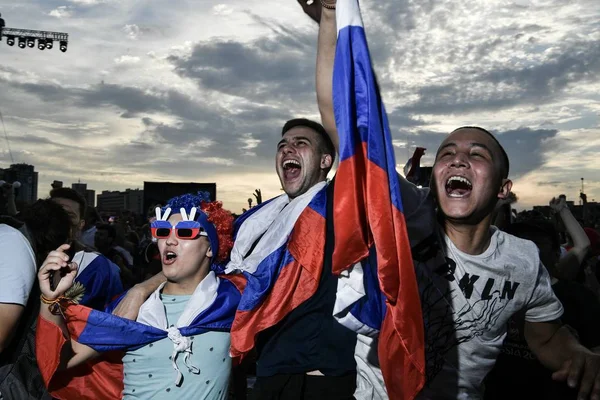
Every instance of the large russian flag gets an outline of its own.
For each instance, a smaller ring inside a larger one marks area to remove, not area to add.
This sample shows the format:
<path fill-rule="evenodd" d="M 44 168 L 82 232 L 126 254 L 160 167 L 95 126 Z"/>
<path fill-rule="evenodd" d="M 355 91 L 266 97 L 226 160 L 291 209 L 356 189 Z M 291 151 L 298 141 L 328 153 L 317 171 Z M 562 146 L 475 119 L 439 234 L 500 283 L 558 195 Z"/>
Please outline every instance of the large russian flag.
<path fill-rule="evenodd" d="M 262 331 L 277 324 L 290 312 L 312 296 L 317 291 L 323 267 L 326 223 L 325 218 L 327 199 L 327 188 L 324 184 L 300 213 L 297 219 L 281 217 L 274 223 L 281 243 L 272 252 L 268 247 L 262 251 L 258 249 L 252 255 L 262 259 L 252 271 L 244 270 L 243 273 L 247 281 L 231 330 L 231 356 L 242 358 L 254 348 L 257 335 Z M 241 223 L 250 222 L 251 213 L 240 220 Z M 260 239 L 270 241 L 269 231 Z M 257 208 L 254 213 L 258 214 L 261 209 Z M 290 203 L 288 209 L 295 207 Z M 268 205 L 262 209 L 267 211 Z"/>
<path fill-rule="evenodd" d="M 403 211 L 399 179 L 387 117 L 372 67 L 364 29 L 357 0 L 337 0 L 337 15 L 338 36 L 333 79 L 333 98 L 336 123 L 340 138 L 340 160 L 334 192 L 335 250 L 333 260 L 334 273 L 340 274 L 368 256 L 374 245 L 376 264 L 379 287 L 386 300 L 385 316 L 379 333 L 379 359 L 387 390 L 390 399 L 413 399 L 425 383 L 424 331 L 420 300 Z"/>
<path fill-rule="evenodd" d="M 104 353 L 101 358 L 71 370 L 61 370 L 61 357 L 69 357 L 65 352 L 67 342 L 61 328 L 39 316 L 36 331 L 36 356 L 41 373 L 49 392 L 54 398 L 64 400 L 82 399 L 115 400 L 122 398 L 123 382 L 123 367 L 121 361 L 124 351 L 137 349 L 168 336 L 168 332 L 153 326 L 121 318 L 110 314 L 123 296 L 107 308 L 106 313 L 83 306 L 63 303 L 63 314 L 71 339 L 88 346 L 99 352 Z M 221 277 L 214 297 L 205 296 L 204 303 L 198 305 L 199 311 L 188 326 L 178 328 L 182 336 L 194 336 L 210 331 L 229 331 L 241 296 L 240 291 L 244 284 L 238 277 Z"/>

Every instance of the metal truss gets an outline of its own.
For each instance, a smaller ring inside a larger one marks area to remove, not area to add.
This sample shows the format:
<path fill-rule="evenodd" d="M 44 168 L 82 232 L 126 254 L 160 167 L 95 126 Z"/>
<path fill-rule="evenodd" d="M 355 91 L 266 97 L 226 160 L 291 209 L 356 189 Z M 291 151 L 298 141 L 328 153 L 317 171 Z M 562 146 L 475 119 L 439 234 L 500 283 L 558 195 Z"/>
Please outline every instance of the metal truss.
<path fill-rule="evenodd" d="M 59 32 L 43 31 L 25 29 L 11 28 L 3 28 L 1 33 L 3 37 L 12 36 L 16 38 L 21 37 L 26 38 L 49 39 L 56 41 L 68 42 L 68 34 Z"/>

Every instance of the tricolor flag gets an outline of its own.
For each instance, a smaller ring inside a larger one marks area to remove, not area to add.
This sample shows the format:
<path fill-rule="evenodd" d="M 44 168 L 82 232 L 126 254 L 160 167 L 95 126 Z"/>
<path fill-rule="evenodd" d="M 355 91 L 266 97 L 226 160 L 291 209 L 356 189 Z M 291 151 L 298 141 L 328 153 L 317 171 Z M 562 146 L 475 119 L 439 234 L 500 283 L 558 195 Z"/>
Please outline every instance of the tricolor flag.
<path fill-rule="evenodd" d="M 327 184 L 323 182 L 314 186 L 306 193 L 290 201 L 286 195 L 282 195 L 247 212 L 236 221 L 235 242 L 226 272 L 242 272 L 247 282 L 231 330 L 231 353 L 233 357 L 243 357 L 254 348 L 257 335 L 281 321 L 286 315 L 312 296 L 317 291 L 323 267 L 326 223 L 325 218 L 327 199 Z"/>
<path fill-rule="evenodd" d="M 160 312 L 153 312 L 163 305 L 157 296 L 152 296 L 143 306 L 138 319 L 144 323 L 124 319 L 110 314 L 123 296 L 103 312 L 94 310 L 84 306 L 64 303 L 63 313 L 71 339 L 88 346 L 104 355 L 98 360 L 89 361 L 86 365 L 69 370 L 60 371 L 61 353 L 66 342 L 62 329 L 39 316 L 36 332 L 36 356 L 42 376 L 50 394 L 56 399 L 67 400 L 78 399 L 113 400 L 122 399 L 123 381 L 123 367 L 121 361 L 125 351 L 137 349 L 170 336 L 164 319 L 164 327 L 160 327 L 162 319 Z M 198 286 L 205 285 L 209 290 L 196 290 L 187 306 L 178 322 L 178 329 L 182 337 L 199 335 L 209 331 L 229 331 L 240 299 L 240 289 L 245 285 L 236 278 L 217 278 L 212 272 Z M 186 317 L 187 324 L 179 326 Z M 156 321 L 152 326 L 150 321 Z"/>
<path fill-rule="evenodd" d="M 375 252 L 378 283 L 386 301 L 385 315 L 379 334 L 379 359 L 389 397 L 394 400 L 415 398 L 425 382 L 424 331 L 420 300 L 403 211 L 399 180 L 388 121 L 372 67 L 364 29 L 357 0 L 338 0 L 336 5 L 338 36 L 333 78 L 333 98 L 336 123 L 340 138 L 340 161 L 334 191 L 335 249 L 333 261 L 334 273 L 340 274 Z"/>
<path fill-rule="evenodd" d="M 81 283 L 86 289 L 84 296 L 79 303 L 95 309 L 101 310 L 123 292 L 123 288 L 120 277 L 119 267 L 105 257 L 92 252 L 81 251 L 76 253 L 73 260 L 78 264 L 78 271 L 75 281 Z"/>

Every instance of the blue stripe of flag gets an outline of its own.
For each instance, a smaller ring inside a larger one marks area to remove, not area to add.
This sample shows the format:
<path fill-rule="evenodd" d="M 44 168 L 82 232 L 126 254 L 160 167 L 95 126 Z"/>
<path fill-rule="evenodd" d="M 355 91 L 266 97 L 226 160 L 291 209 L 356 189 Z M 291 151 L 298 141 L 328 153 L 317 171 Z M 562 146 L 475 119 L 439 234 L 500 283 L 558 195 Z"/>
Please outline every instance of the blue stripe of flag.
<path fill-rule="evenodd" d="M 348 139 L 341 142 L 340 157 L 342 161 L 355 155 L 355 151 L 362 151 L 362 146 L 358 140 L 367 144 L 368 152 L 367 156 L 370 161 L 387 172 L 392 204 L 403 213 L 399 182 L 396 170 L 393 147 L 387 115 L 379 94 L 378 87 L 372 67 L 364 29 L 358 26 L 349 26 L 340 30 L 338 37 L 338 45 L 336 51 L 333 81 L 334 87 L 344 89 L 333 91 L 336 122 L 340 135 L 344 135 Z M 370 132 L 383 132 L 383 134 L 370 134 Z"/>

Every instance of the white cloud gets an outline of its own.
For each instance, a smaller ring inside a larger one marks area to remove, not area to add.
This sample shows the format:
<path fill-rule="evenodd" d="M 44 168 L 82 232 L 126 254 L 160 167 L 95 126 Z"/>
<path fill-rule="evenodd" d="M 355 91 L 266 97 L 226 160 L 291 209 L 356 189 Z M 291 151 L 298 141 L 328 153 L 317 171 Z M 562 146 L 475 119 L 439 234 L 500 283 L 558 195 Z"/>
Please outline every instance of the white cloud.
<path fill-rule="evenodd" d="M 114 60 L 116 64 L 121 65 L 131 65 L 136 64 L 140 62 L 140 57 L 126 55 L 122 55 Z"/>
<path fill-rule="evenodd" d="M 217 16 L 225 16 L 229 15 L 233 13 L 233 8 L 228 5 L 224 4 L 219 4 L 212 7 L 212 13 Z"/>
<path fill-rule="evenodd" d="M 406 148 L 407 144 L 407 142 L 406 141 L 398 140 L 394 139 L 392 142 L 393 146 L 399 148 Z"/>
<path fill-rule="evenodd" d="M 251 150 L 256 148 L 261 142 L 262 141 L 253 137 L 252 133 L 245 133 L 247 134 L 243 134 L 241 139 L 240 140 L 243 144 L 243 145 L 242 149 L 247 150 Z"/>
<path fill-rule="evenodd" d="M 67 0 L 70 2 L 75 4 L 86 5 L 95 5 L 100 4 L 107 3 L 107 0 Z"/>
<path fill-rule="evenodd" d="M 37 2 L 16 2 L 23 10 L 19 26 L 48 30 L 63 30 L 72 36 L 68 53 L 29 51 L 26 58 L 18 47 L 3 47 L 6 54 L 0 67 L 0 100 L 9 136 L 17 138 L 22 131 L 53 143 L 15 141 L 12 154 L 34 164 L 40 173 L 40 189 L 53 180 L 85 179 L 94 190 L 134 188 L 151 179 L 217 181 L 220 200 L 238 213 L 255 187 L 262 188 L 265 199 L 280 193 L 280 186 L 272 165 L 273 151 L 282 122 L 294 116 L 317 116 L 312 80 L 317 29 L 294 2 L 280 4 L 276 18 L 254 18 L 243 9 L 260 16 L 273 12 L 273 5 L 259 0 L 206 0 L 200 8 L 196 0 L 177 1 L 177 8 L 167 1 L 67 0 L 64 6 L 45 9 L 52 18 L 39 19 Z M 448 132 L 460 125 L 477 124 L 500 132 L 522 128 L 557 130 L 556 145 L 529 149 L 542 160 L 542 165 L 519 179 L 515 189 L 527 206 L 546 203 L 557 192 L 566 192 L 572 198 L 577 195 L 577 181 L 584 176 L 591 198 L 600 199 L 600 185 L 591 181 L 600 175 L 598 160 L 600 129 L 600 69 L 591 54 L 600 42 L 598 1 L 517 0 L 523 8 L 517 9 L 514 1 L 494 0 L 467 3 L 444 0 L 424 2 L 402 0 L 387 2 L 364 2 L 366 29 L 388 112 L 419 102 L 425 104 L 405 117 L 393 119 L 394 144 L 400 171 L 417 143 L 420 131 Z M 272 87 L 285 81 L 293 85 L 297 68 L 306 73 L 298 91 L 304 95 L 282 103 Z M 202 75 L 202 83 L 178 73 L 171 59 L 189 57 L 201 42 L 210 54 L 198 52 L 195 62 L 186 67 L 190 76 Z M 67 164 L 62 157 L 46 157 L 62 145 L 81 147 L 81 156 Z M 282 49 L 297 59 L 279 60 L 273 48 Z M 435 147 L 431 140 L 423 165 L 430 165 Z M 11 162 L 0 144 L 0 168 Z M 588 60 L 564 66 L 558 60 Z M 241 81 L 247 84 L 243 99 L 238 89 Z M 454 101 L 455 108 L 436 109 Z M 545 184 L 549 181 L 563 182 L 562 187 Z M 223 65 L 236 71 L 229 76 Z M 513 165 L 524 165 L 522 160 L 514 159 Z M 487 74 L 493 78 L 471 80 Z"/>
<path fill-rule="evenodd" d="M 137 40 L 140 35 L 141 31 L 138 25 L 134 24 L 128 24 L 123 27 L 123 31 L 126 33 L 129 38 L 133 40 Z"/>
<path fill-rule="evenodd" d="M 60 6 L 49 13 L 50 16 L 58 18 L 70 18 L 73 14 L 71 7 L 65 6 Z"/>

